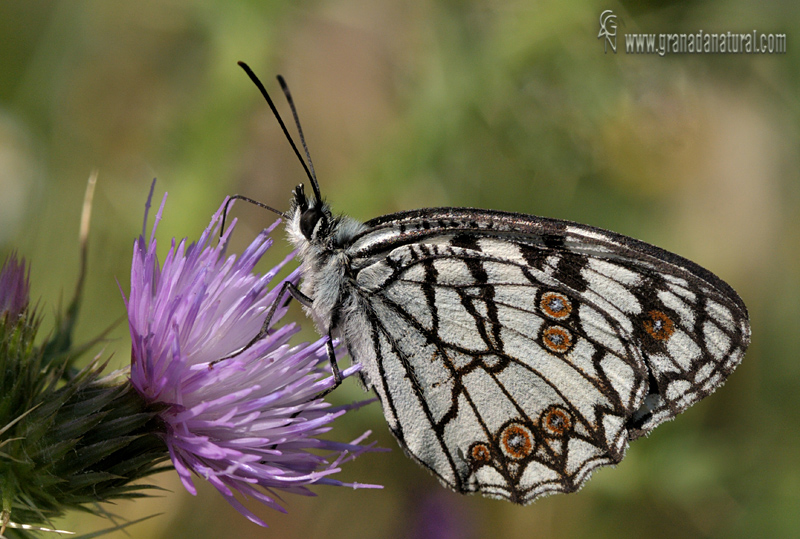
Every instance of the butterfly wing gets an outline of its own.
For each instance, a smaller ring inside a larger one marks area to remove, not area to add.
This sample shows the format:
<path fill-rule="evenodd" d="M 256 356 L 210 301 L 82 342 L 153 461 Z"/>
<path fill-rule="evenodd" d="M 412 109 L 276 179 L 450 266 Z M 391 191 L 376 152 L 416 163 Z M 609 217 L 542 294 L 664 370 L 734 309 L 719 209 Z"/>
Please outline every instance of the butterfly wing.
<path fill-rule="evenodd" d="M 364 375 L 381 400 L 390 427 L 405 450 L 457 492 L 480 492 L 524 504 L 545 493 L 577 490 L 596 467 L 620 462 L 629 440 L 642 435 L 716 389 L 738 363 L 750 338 L 745 307 L 733 290 L 709 272 L 684 259 L 630 238 L 574 223 L 485 210 L 445 209 L 407 212 L 374 219 L 349 247 L 354 285 L 343 308 L 343 331 L 353 358 L 364 365 Z"/>

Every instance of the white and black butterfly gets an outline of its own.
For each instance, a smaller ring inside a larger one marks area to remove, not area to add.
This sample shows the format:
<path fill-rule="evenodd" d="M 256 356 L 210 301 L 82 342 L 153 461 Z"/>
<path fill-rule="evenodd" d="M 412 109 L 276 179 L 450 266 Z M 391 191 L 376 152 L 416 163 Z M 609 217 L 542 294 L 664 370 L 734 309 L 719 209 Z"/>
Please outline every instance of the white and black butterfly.
<path fill-rule="evenodd" d="M 378 395 L 391 431 L 408 454 L 454 490 L 528 503 L 541 495 L 578 490 L 596 467 L 619 463 L 630 441 L 646 434 L 717 389 L 740 362 L 751 339 L 747 308 L 733 289 L 709 271 L 684 258 L 632 238 L 573 222 L 505 212 L 463 208 L 420 209 L 379 217 L 363 224 L 349 217 L 334 215 L 323 201 L 312 169 L 306 168 L 315 195 L 309 199 L 298 185 L 286 216 L 289 239 L 298 250 L 305 276 L 299 290 L 286 283 L 286 291 L 301 301 L 321 332 L 343 340 L 354 362 L 362 363 L 361 380 Z M 242 65 L 267 99 L 285 133 L 286 128 L 262 85 L 246 65 Z M 334 374 L 338 376 L 333 349 L 328 346 Z M 299 126 L 290 95 L 280 80 Z"/>

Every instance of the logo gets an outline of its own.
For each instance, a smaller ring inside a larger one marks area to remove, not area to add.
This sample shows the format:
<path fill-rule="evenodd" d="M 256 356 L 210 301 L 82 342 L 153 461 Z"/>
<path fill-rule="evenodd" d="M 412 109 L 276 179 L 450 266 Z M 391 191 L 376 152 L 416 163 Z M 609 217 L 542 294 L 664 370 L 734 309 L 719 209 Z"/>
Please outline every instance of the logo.
<path fill-rule="evenodd" d="M 616 47 L 617 25 L 616 16 L 612 10 L 606 10 L 601 13 L 599 21 L 600 23 L 600 30 L 598 34 L 598 39 L 605 37 L 604 48 L 606 54 L 609 44 L 616 55 Z"/>

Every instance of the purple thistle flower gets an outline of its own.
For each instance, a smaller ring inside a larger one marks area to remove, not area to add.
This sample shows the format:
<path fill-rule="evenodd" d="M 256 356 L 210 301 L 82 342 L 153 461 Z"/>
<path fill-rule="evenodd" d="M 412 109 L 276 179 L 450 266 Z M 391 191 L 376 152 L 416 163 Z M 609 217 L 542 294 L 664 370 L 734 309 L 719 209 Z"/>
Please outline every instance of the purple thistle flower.
<path fill-rule="evenodd" d="M 306 486 L 316 484 L 376 488 L 380 486 L 341 482 L 332 478 L 341 465 L 373 447 L 358 445 L 370 432 L 349 444 L 320 439 L 335 418 L 367 402 L 334 407 L 317 396 L 335 382 L 321 367 L 327 363 L 324 339 L 291 347 L 287 342 L 300 328 L 293 323 L 272 329 L 269 335 L 246 348 L 251 339 L 258 333 L 272 304 L 276 301 L 280 285 L 270 289 L 268 284 L 293 254 L 263 276 L 252 273 L 255 265 L 272 243 L 269 235 L 279 222 L 261 233 L 237 260 L 235 254 L 224 258 L 225 246 L 236 222 L 232 223 L 215 247 L 208 244 L 219 232 L 223 203 L 197 242 L 187 246 L 185 238 L 177 246 L 174 240 L 162 266 L 157 261 L 155 232 L 166 201 L 165 194 L 148 242 L 144 238 L 152 188 L 145 213 L 145 229 L 134 245 L 130 295 L 126 301 L 132 340 L 131 383 L 148 402 L 163 405 L 164 438 L 174 465 L 186 489 L 195 495 L 191 472 L 211 482 L 230 504 L 256 524 L 267 526 L 234 497 L 234 491 L 252 497 L 277 510 L 285 512 L 276 500 L 275 489 L 305 495 L 314 495 Z M 358 364 L 342 371 L 343 378 L 361 369 Z M 278 308 L 271 322 L 279 321 L 288 308 Z M 287 279 L 296 283 L 300 272 L 294 271 Z"/>
<path fill-rule="evenodd" d="M 30 288 L 29 277 L 29 267 L 26 272 L 24 258 L 18 261 L 15 253 L 12 252 L 7 258 L 0 270 L 0 317 L 6 316 L 9 321 L 14 322 L 25 310 L 29 302 L 29 292 Z"/>

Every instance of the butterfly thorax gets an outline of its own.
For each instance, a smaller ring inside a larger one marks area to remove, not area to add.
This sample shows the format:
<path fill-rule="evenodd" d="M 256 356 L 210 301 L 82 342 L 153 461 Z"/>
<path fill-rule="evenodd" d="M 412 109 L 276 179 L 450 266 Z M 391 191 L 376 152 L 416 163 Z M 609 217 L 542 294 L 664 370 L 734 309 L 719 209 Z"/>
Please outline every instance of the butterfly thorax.
<path fill-rule="evenodd" d="M 313 199 L 308 199 L 304 194 L 301 185 L 295 189 L 294 195 L 288 214 L 289 218 L 286 227 L 290 242 L 294 245 L 302 262 L 303 281 L 300 287 L 301 292 L 312 299 L 313 304 L 305 309 L 313 318 L 319 331 L 324 334 L 329 332 L 335 324 L 334 313 L 340 305 L 347 287 L 350 262 L 346 249 L 353 237 L 365 229 L 364 224 L 347 216 L 333 215 L 328 205 Z"/>

